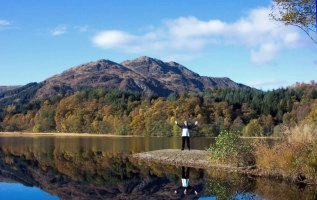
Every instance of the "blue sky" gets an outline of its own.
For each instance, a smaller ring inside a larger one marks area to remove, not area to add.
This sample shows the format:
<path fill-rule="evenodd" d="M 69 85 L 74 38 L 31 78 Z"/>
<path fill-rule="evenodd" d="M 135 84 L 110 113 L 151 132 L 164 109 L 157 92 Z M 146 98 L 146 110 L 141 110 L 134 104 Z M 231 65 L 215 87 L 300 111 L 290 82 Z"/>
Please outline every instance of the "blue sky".
<path fill-rule="evenodd" d="M 119 62 L 145 55 L 168 61 L 172 60 L 180 63 L 201 75 L 220 77 L 228 77 L 235 81 L 263 89 L 270 89 L 290 85 L 296 82 L 307 82 L 311 80 L 316 80 L 317 68 L 317 46 L 313 43 L 299 30 L 293 27 L 287 27 L 268 20 L 271 1 L 265 0 L 222 1 L 198 0 L 163 0 L 159 1 L 139 0 L 130 1 L 116 0 L 98 0 L 38 1 L 34 0 L 22 1 L 13 0 L 7 1 L 1 0 L 0 25 L 0 85 L 20 85 L 35 81 L 39 82 L 66 69 L 83 63 L 100 59 L 108 59 Z"/>

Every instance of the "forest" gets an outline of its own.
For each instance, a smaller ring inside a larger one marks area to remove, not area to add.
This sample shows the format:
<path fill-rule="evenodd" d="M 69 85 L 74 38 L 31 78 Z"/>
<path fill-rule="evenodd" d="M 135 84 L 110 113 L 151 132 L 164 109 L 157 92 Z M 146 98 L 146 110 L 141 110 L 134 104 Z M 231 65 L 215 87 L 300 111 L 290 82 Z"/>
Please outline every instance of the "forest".
<path fill-rule="evenodd" d="M 186 120 L 192 123 L 197 120 L 199 124 L 192 134 L 196 136 L 217 136 L 223 129 L 245 136 L 281 136 L 285 128 L 293 127 L 301 123 L 312 124 L 317 123 L 317 85 L 313 80 L 310 84 L 298 83 L 290 87 L 267 91 L 263 91 L 252 88 L 234 89 L 209 89 L 202 93 L 172 94 L 166 97 L 160 97 L 154 94 L 145 96 L 141 93 L 130 91 L 121 91 L 114 89 L 95 88 L 65 95 L 60 95 L 44 101 L 26 101 L 27 95 L 10 104 L 0 102 L 0 131 L 56 132 L 109 134 L 126 135 L 161 136 L 177 136 L 181 133 L 179 129 L 174 123 L 175 119 L 180 122 Z"/>

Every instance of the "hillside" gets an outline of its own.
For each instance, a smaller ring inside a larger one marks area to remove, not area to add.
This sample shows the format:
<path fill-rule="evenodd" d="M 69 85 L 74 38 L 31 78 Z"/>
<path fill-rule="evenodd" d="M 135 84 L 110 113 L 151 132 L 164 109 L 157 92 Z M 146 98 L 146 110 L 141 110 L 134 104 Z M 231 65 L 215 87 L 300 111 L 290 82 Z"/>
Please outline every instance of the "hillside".
<path fill-rule="evenodd" d="M 196 91 L 200 92 L 205 90 L 205 89 L 218 87 L 219 88 L 241 88 L 246 86 L 234 82 L 228 78 L 219 78 L 202 76 L 188 69 L 182 65 L 175 62 L 163 62 L 163 61 L 147 57 L 141 57 L 136 59 L 126 61 L 121 64 L 135 72 L 140 74 L 144 77 L 149 78 L 154 78 L 164 85 L 167 88 L 172 91 L 182 92 L 185 91 Z"/>
<path fill-rule="evenodd" d="M 129 60 L 125 61 L 120 64 L 107 60 L 100 60 L 83 64 L 69 69 L 60 74 L 51 77 L 40 83 L 32 83 L 22 87 L 4 88 L 0 92 L 0 101 L 7 105 L 14 101 L 20 101 L 21 99 L 34 100 L 41 100 L 50 98 L 59 95 L 64 95 L 85 89 L 96 88 L 115 88 L 121 90 L 128 90 L 140 92 L 146 95 L 155 94 L 159 96 L 166 96 L 175 92 L 180 93 L 189 92 L 201 92 L 209 88 L 244 88 L 248 86 L 236 83 L 228 78 L 218 78 L 202 76 L 188 69 L 182 65 L 175 62 L 164 62 L 160 60 L 144 56 L 133 60 Z"/>
<path fill-rule="evenodd" d="M 15 89 L 21 86 L 0 86 L 0 92 L 4 92 L 10 90 Z"/>
<path fill-rule="evenodd" d="M 300 123 L 312 124 L 316 122 L 317 85 L 310 84 L 264 92 L 250 88 L 234 89 L 230 88 L 206 90 L 202 93 L 184 94 L 172 94 L 167 97 L 145 96 L 138 92 L 128 91 L 122 91 L 115 89 L 97 88 L 89 89 L 65 96 L 61 96 L 45 101 L 36 101 L 26 102 L 42 89 L 42 84 L 32 83 L 25 87 L 21 93 L 18 89 L 6 92 L 0 107 L 0 131 L 19 131 L 77 133 L 104 133 L 122 135 L 138 135 L 167 136 L 178 135 L 180 130 L 174 123 L 175 120 L 181 121 L 186 120 L 192 122 L 198 120 L 200 125 L 193 131 L 193 135 L 200 136 L 217 136 L 221 130 L 230 130 L 248 136 L 280 135 L 284 127 L 292 127 Z M 17 100 L 9 96 L 12 93 L 14 97 L 14 91 L 19 93 Z"/>

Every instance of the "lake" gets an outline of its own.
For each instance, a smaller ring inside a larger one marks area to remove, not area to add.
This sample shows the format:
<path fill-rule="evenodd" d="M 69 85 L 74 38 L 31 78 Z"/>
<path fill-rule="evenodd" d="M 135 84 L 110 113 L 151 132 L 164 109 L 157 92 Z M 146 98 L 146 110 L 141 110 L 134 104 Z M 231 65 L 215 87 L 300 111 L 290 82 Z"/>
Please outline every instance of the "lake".
<path fill-rule="evenodd" d="M 84 200 L 105 199 L 227 199 L 317 199 L 317 190 L 315 186 L 298 185 L 278 180 L 248 176 L 211 169 L 206 170 L 155 164 L 147 164 L 130 159 L 129 155 L 133 153 L 170 148 L 181 148 L 181 138 L 168 137 L 62 137 L 46 136 L 8 137 L 0 137 L 0 199 L 28 199 L 32 200 L 55 199 L 80 199 Z M 210 138 L 192 138 L 192 149 L 206 149 L 214 140 Z M 188 177 L 190 187 L 185 195 L 181 186 L 184 174 Z"/>

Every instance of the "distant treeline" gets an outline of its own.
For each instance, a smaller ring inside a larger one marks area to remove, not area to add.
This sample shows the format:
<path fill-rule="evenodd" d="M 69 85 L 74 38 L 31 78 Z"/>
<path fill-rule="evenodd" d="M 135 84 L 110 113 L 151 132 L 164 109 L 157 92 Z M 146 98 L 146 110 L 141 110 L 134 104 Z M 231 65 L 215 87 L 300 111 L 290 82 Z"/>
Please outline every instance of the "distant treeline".
<path fill-rule="evenodd" d="M 167 97 L 160 97 L 156 95 L 144 96 L 140 93 L 129 91 L 121 91 L 113 89 L 90 89 L 65 96 L 61 95 L 49 100 L 29 102 L 22 98 L 30 98 L 26 95 L 22 96 L 17 102 L 0 104 L 0 131 L 64 132 L 80 132 L 105 134 L 107 133 L 123 135 L 128 134 L 139 135 L 166 136 L 179 135 L 180 131 L 174 124 L 175 120 L 182 121 L 187 120 L 191 122 L 198 121 L 199 125 L 194 134 L 198 136 L 217 136 L 221 130 L 228 130 L 237 132 L 247 136 L 260 136 L 279 135 L 284 127 L 291 127 L 301 122 L 308 123 L 317 123 L 317 84 L 313 82 L 309 84 L 298 84 L 292 87 L 274 90 L 266 92 L 250 88 L 238 89 L 217 89 L 207 90 L 203 93 L 172 94 Z"/>

